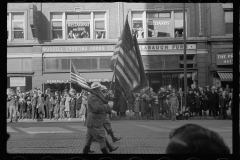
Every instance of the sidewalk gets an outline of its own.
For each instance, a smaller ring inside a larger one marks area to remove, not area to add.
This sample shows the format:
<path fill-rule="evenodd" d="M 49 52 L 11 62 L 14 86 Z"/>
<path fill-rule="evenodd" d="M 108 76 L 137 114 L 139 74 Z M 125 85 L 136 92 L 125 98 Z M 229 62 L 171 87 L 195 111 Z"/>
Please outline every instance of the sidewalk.
<path fill-rule="evenodd" d="M 40 122 L 57 122 L 55 123 L 60 122 L 60 123 L 63 122 L 80 122 L 84 123 L 85 122 L 78 118 L 71 118 L 69 121 L 66 117 L 65 119 L 58 119 L 58 121 L 53 119 L 49 120 L 51 119 L 44 119 L 39 121 L 35 119 L 34 120 L 30 119 L 23 119 L 19 120 L 18 118 L 18 122 L 25 122 L 29 123 L 36 122 L 42 123 Z M 194 117 L 190 119 L 189 120 L 189 121 L 194 120 L 219 120 L 221 119 L 210 117 Z M 110 120 L 113 121 L 120 121 L 124 120 L 137 121 L 143 120 L 147 121 L 147 119 L 135 119 L 128 117 L 120 119 L 121 118 L 117 117 L 117 120 Z M 156 121 L 167 120 L 171 121 L 172 120 L 168 117 L 162 117 Z M 9 123 L 10 119 L 6 119 L 6 122 Z M 229 117 L 225 120 L 232 120 Z M 153 120 L 153 118 L 148 119 L 151 120 Z M 182 120 L 177 120 L 180 121 Z M 14 121 L 13 123 L 15 123 Z"/>

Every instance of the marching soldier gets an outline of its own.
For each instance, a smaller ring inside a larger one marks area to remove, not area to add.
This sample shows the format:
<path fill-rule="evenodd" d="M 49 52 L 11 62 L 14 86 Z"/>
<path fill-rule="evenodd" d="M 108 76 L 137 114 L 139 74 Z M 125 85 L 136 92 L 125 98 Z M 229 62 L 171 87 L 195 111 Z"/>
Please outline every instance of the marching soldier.
<path fill-rule="evenodd" d="M 87 127 L 87 131 L 86 138 L 83 150 L 83 154 L 88 154 L 91 145 L 94 137 L 96 139 L 100 146 L 101 151 L 105 154 L 109 154 L 108 147 L 106 143 L 108 143 L 107 140 L 104 127 L 103 126 L 106 116 L 106 112 L 111 112 L 111 110 L 113 106 L 113 102 L 109 101 L 108 104 L 104 104 L 104 100 L 103 102 L 104 97 L 101 92 L 100 87 L 101 89 L 101 84 L 98 82 L 94 82 L 91 86 L 92 91 L 99 95 L 91 94 L 89 95 L 87 104 L 88 106 L 88 114 L 87 118 L 85 122 L 85 126 Z"/>

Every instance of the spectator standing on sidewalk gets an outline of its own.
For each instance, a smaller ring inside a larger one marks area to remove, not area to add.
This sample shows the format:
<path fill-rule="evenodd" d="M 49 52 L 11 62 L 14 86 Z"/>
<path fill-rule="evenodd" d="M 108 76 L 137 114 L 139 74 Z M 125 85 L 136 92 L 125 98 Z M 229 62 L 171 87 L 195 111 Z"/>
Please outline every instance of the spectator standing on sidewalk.
<path fill-rule="evenodd" d="M 53 112 L 56 105 L 55 101 L 55 97 L 53 96 L 51 96 L 49 102 L 50 100 L 50 105 L 48 109 L 49 109 L 49 115 L 50 121 L 53 117 Z"/>
<path fill-rule="evenodd" d="M 226 111 L 228 107 L 229 103 L 228 99 L 226 95 L 226 91 L 224 91 L 223 90 L 222 95 L 219 100 L 220 111 L 220 115 L 219 119 L 226 119 L 227 115 Z"/>
<path fill-rule="evenodd" d="M 27 98 L 27 118 L 30 119 L 31 119 L 32 115 L 31 116 L 32 110 L 31 100 L 30 96 L 28 97 Z"/>
<path fill-rule="evenodd" d="M 172 121 L 175 121 L 176 119 L 176 114 L 178 110 L 179 104 L 179 102 L 175 92 L 175 90 L 174 88 L 171 95 L 169 95 L 169 101 L 171 105 L 171 106 L 170 110 L 171 108 Z"/>
<path fill-rule="evenodd" d="M 13 122 L 13 120 L 16 122 L 18 122 L 17 111 L 18 113 L 18 102 L 17 95 L 13 92 L 15 91 L 11 90 L 8 96 L 7 100 L 9 103 L 10 120 L 10 122 Z"/>
<path fill-rule="evenodd" d="M 45 92 L 44 99 L 44 104 L 45 102 L 44 106 L 45 114 L 46 114 L 44 118 L 45 118 L 49 119 L 50 117 L 49 113 L 50 115 L 50 110 L 49 109 L 51 106 L 50 99 L 51 97 L 50 92 L 51 92 L 50 88 L 47 88 Z"/>
<path fill-rule="evenodd" d="M 196 116 L 199 117 L 200 117 L 201 107 L 201 98 L 198 91 L 197 93 L 196 91 L 195 102 L 196 102 L 195 106 Z"/>
<path fill-rule="evenodd" d="M 37 103 L 38 101 L 37 108 L 40 120 L 41 118 L 42 120 L 45 116 L 44 103 L 44 94 L 40 93 L 42 92 L 40 91 L 38 96 L 38 100 Z"/>
<path fill-rule="evenodd" d="M 80 112 L 82 101 L 82 97 L 80 93 L 78 92 L 76 96 L 76 118 L 80 118 Z"/>
<path fill-rule="evenodd" d="M 54 119 L 58 120 L 59 119 L 60 105 L 60 98 L 59 93 L 57 90 L 55 93 L 55 103 L 54 112 L 55 118 Z"/>
<path fill-rule="evenodd" d="M 35 119 L 37 119 L 37 107 L 38 101 L 37 103 L 38 98 L 38 94 L 36 90 L 35 90 L 33 94 L 33 96 L 31 100 L 32 108 L 32 117 L 33 121 Z"/>
<path fill-rule="evenodd" d="M 27 107 L 26 102 L 23 96 L 24 95 L 20 93 L 19 96 L 20 96 L 19 100 L 20 110 L 20 118 L 18 119 L 25 119 L 26 117 Z"/>
<path fill-rule="evenodd" d="M 209 105 L 209 100 L 206 94 L 204 92 L 202 95 L 202 101 L 201 99 L 202 103 L 203 111 L 203 116 L 206 117 L 207 116 L 206 112 L 209 108 L 208 109 Z"/>
<path fill-rule="evenodd" d="M 72 96 L 68 93 L 66 93 L 65 96 L 65 112 L 68 119 L 69 121 L 70 119 L 70 113 L 69 115 L 70 107 L 70 103 L 71 97 L 69 96 Z"/>
<path fill-rule="evenodd" d="M 134 101 L 135 99 L 133 93 L 133 92 L 134 91 L 130 90 L 126 97 L 127 103 L 127 109 L 129 110 L 130 118 L 134 117 L 133 116 Z"/>
<path fill-rule="evenodd" d="M 70 117 L 72 118 L 76 118 L 76 91 L 73 89 L 71 89 L 70 92 L 71 97 L 70 106 Z"/>
<path fill-rule="evenodd" d="M 215 105 L 216 107 L 217 97 L 218 95 L 215 91 L 215 86 L 214 86 L 211 88 L 211 92 L 209 94 L 209 114 L 210 118 L 212 115 L 215 119 L 216 114 L 216 110 Z"/>
<path fill-rule="evenodd" d="M 186 99 L 187 101 L 187 106 L 185 107 L 189 107 L 190 111 L 190 117 L 193 117 L 194 103 L 194 96 L 192 92 L 194 92 L 190 89 L 188 92 Z"/>
<path fill-rule="evenodd" d="M 140 117 L 139 113 L 140 105 L 140 95 L 141 94 L 137 93 L 136 92 L 135 97 L 134 109 L 135 115 L 135 119 L 139 119 Z"/>
<path fill-rule="evenodd" d="M 65 99 L 62 94 L 61 98 L 60 107 L 60 119 L 64 119 L 65 118 L 64 114 L 65 110 Z"/>

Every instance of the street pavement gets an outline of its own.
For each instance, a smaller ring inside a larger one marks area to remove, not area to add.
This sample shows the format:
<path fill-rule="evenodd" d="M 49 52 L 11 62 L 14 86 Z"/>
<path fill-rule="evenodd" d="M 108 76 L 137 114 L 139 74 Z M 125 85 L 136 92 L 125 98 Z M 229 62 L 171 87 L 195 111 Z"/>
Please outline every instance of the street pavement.
<path fill-rule="evenodd" d="M 77 119 L 72 119 L 69 121 L 66 119 L 57 121 L 55 120 L 45 120 L 41 122 L 37 122 L 36 120 L 21 120 L 17 123 L 9 123 L 7 119 L 7 132 L 11 135 L 7 143 L 7 152 L 20 154 L 21 153 L 57 153 L 82 153 L 87 128 L 85 127 L 83 122 Z M 119 120 L 115 121 L 111 121 L 115 136 L 122 137 L 120 141 L 113 143 L 110 136 L 107 136 L 109 141 L 115 146 L 119 146 L 118 150 L 111 153 L 119 154 L 164 154 L 169 141 L 169 135 L 170 131 L 185 124 L 192 123 L 200 125 L 210 129 L 220 134 L 232 152 L 232 120 L 179 120 L 175 121 L 167 120 Z M 101 152 L 97 143 L 93 143 L 91 147 L 95 154 Z"/>

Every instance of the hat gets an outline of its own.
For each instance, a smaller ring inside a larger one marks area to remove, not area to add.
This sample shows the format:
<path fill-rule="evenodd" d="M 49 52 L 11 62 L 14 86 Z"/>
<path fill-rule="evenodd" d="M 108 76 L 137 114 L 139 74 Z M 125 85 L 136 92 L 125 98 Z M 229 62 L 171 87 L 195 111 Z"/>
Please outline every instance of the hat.
<path fill-rule="evenodd" d="M 102 86 L 100 83 L 101 82 L 93 82 L 91 85 L 91 89 L 98 88 Z"/>
<path fill-rule="evenodd" d="M 103 85 L 101 85 L 101 90 L 107 90 L 107 87 Z"/>

